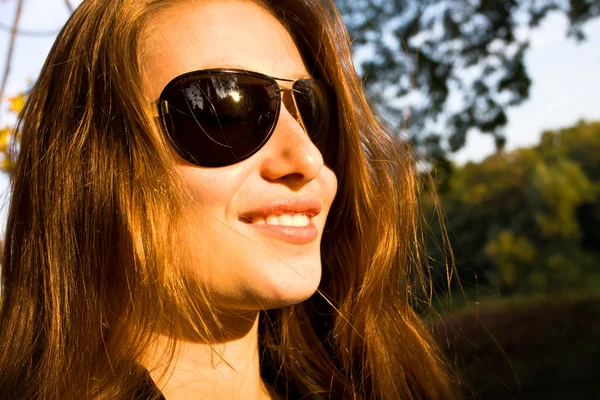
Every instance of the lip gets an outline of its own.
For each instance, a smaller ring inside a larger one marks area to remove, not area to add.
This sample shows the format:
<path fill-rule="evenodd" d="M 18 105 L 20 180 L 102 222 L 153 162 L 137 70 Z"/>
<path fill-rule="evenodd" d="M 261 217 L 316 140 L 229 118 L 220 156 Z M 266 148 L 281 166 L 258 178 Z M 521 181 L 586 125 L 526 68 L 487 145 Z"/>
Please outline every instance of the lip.
<path fill-rule="evenodd" d="M 270 215 L 279 216 L 287 213 L 296 214 L 304 214 L 311 218 L 319 214 L 322 209 L 322 205 L 320 201 L 314 198 L 310 198 L 300 198 L 280 199 L 266 203 L 256 208 L 241 214 L 240 215 L 239 219 L 244 222 L 250 221 L 254 218 L 259 217 L 265 218 Z"/>
<path fill-rule="evenodd" d="M 243 222 L 247 225 L 268 236 L 277 238 L 286 242 L 294 244 L 307 244 L 312 242 L 318 238 L 318 229 L 311 219 L 322 212 L 322 205 L 320 201 L 314 198 L 306 198 L 280 199 L 263 204 L 256 208 L 241 214 L 239 220 Z M 269 216 L 279 216 L 285 214 L 302 214 L 306 215 L 310 218 L 310 222 L 306 227 L 262 224 L 250 223 L 255 218 L 265 218 Z"/>
<path fill-rule="evenodd" d="M 316 240 L 318 236 L 318 230 L 312 221 L 307 226 L 301 227 L 293 226 L 271 225 L 247 224 L 261 233 L 271 237 L 274 237 L 292 244 L 307 244 Z"/>

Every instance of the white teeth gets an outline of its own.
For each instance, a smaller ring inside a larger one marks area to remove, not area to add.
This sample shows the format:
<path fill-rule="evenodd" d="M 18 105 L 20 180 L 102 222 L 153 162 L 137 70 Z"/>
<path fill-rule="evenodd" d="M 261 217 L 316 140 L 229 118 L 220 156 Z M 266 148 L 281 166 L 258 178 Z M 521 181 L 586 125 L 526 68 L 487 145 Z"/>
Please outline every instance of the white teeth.
<path fill-rule="evenodd" d="M 290 226 L 304 227 L 310 225 L 310 219 L 307 215 L 299 214 L 282 214 L 284 215 L 276 216 L 271 215 L 264 218 L 260 217 L 256 217 L 252 219 L 252 223 L 259 224 Z"/>
<path fill-rule="evenodd" d="M 280 223 L 278 217 L 274 216 L 268 216 L 266 219 L 266 224 L 273 225 L 280 225 Z"/>
<path fill-rule="evenodd" d="M 279 224 L 281 225 L 288 226 L 292 226 L 293 224 L 293 218 L 291 215 L 285 214 L 280 216 L 279 217 Z"/>
<path fill-rule="evenodd" d="M 305 215 L 297 214 L 293 216 L 293 221 L 291 225 L 296 226 L 307 226 L 309 222 L 309 220 L 307 216 Z"/>

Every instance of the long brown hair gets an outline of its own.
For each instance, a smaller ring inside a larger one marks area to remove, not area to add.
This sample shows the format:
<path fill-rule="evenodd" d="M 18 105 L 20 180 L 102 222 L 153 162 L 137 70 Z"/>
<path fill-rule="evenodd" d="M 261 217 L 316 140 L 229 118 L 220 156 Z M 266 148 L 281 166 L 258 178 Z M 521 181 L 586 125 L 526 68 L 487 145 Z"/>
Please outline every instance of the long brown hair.
<path fill-rule="evenodd" d="M 14 176 L 2 275 L 3 290 L 0 323 L 0 398 L 38 399 L 131 398 L 144 375 L 138 364 L 159 329 L 175 332 L 171 317 L 172 305 L 191 321 L 211 319 L 210 293 L 189 281 L 174 261 L 186 257 L 185 249 L 179 249 L 172 229 L 183 217 L 183 200 L 169 145 L 154 119 L 141 87 L 144 32 L 153 17 L 179 2 L 172 0 L 85 0 L 61 32 L 30 95 L 18 127 L 22 137 Z M 458 399 L 453 380 L 426 328 L 411 306 L 416 293 L 425 285 L 418 213 L 418 189 L 413 151 L 408 144 L 396 140 L 375 120 L 353 66 L 350 42 L 333 0 L 259 0 L 290 32 L 313 74 L 335 86 L 338 102 L 340 134 L 338 161 L 334 169 L 340 185 L 322 239 L 323 275 L 318 293 L 303 303 L 263 313 L 260 330 L 263 376 L 284 397 L 423 399 Z M 175 353 L 174 344 L 161 358 L 170 363 Z M 208 335 L 203 326 L 194 327 L 200 334 Z"/>

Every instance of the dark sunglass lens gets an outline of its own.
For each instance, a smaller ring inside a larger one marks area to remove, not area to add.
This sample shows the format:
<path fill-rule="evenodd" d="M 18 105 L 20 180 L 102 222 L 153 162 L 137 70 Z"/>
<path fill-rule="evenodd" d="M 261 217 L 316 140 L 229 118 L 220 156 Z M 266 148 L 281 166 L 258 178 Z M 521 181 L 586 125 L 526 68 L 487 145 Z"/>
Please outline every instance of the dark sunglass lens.
<path fill-rule="evenodd" d="M 336 100 L 332 89 L 325 83 L 321 81 L 310 79 L 303 79 L 295 82 L 293 87 L 294 91 L 294 97 L 303 122 L 311 139 L 315 145 L 321 152 L 326 164 L 331 167 L 335 166 L 337 155 L 337 123 Z"/>
<path fill-rule="evenodd" d="M 168 113 L 165 117 L 165 124 L 170 137 L 179 154 L 188 161 L 201 166 L 215 167 L 234 164 L 247 158 L 259 150 L 269 137 L 278 116 L 279 94 L 275 83 L 263 78 L 239 73 L 218 72 L 214 73 L 192 74 L 182 77 L 167 87 L 161 99 L 168 101 Z"/>

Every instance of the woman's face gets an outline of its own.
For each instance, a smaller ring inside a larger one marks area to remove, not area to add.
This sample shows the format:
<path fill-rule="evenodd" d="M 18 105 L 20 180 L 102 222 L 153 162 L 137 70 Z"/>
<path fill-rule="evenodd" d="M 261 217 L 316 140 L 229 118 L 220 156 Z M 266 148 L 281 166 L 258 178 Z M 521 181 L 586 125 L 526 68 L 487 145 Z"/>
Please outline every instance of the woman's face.
<path fill-rule="evenodd" d="M 237 164 L 215 168 L 198 167 L 177 156 L 178 169 L 191 195 L 188 205 L 186 237 L 195 259 L 191 269 L 209 289 L 215 301 L 228 308 L 245 309 L 274 308 L 301 301 L 310 296 L 318 286 L 321 274 L 320 243 L 326 219 L 337 189 L 336 175 L 323 163 L 323 157 L 291 113 L 282 105 L 279 119 L 271 138 L 256 154 Z M 231 0 L 199 2 L 170 8 L 152 22 L 146 40 L 145 72 L 147 77 L 146 90 L 152 101 L 156 100 L 167 83 L 178 75 L 195 70 L 226 67 L 250 70 L 276 77 L 297 79 L 310 76 L 290 35 L 272 15 L 252 2 Z M 290 87 L 287 82 L 278 82 L 283 87 Z"/>

